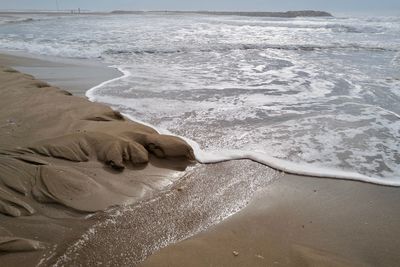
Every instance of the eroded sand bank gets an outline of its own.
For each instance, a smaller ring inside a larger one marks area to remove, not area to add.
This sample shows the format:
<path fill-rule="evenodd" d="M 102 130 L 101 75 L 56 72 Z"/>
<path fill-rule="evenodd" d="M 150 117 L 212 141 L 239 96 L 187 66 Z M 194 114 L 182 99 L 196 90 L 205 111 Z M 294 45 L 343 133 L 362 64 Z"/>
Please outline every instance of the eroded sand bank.
<path fill-rule="evenodd" d="M 1 224 L 0 241 L 1 261 L 11 266 L 20 263 L 20 259 L 26 257 L 41 258 L 40 254 L 30 254 L 16 257 L 8 256 L 12 252 L 42 250 L 50 249 L 64 238 L 72 238 L 77 229 L 91 223 L 80 220 L 89 212 L 100 211 L 114 205 L 129 204 L 148 198 L 169 186 L 184 173 L 185 167 L 194 161 L 192 149 L 182 140 L 172 136 L 160 135 L 150 128 L 128 120 L 107 106 L 90 102 L 84 98 L 73 96 L 68 92 L 55 87 L 8 67 L 0 67 L 0 123 L 0 208 Z"/>

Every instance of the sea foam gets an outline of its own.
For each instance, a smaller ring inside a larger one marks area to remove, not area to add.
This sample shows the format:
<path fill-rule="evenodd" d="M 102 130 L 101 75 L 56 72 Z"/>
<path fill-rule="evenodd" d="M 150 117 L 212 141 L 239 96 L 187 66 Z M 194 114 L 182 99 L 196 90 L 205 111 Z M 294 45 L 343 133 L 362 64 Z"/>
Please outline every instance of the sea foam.
<path fill-rule="evenodd" d="M 148 123 L 138 120 L 129 114 L 123 113 L 123 115 L 133 121 L 146 125 L 161 134 L 173 135 L 183 139 L 193 148 L 196 160 L 200 163 L 205 164 L 210 164 L 233 160 L 238 160 L 249 159 L 277 170 L 290 174 L 324 178 L 326 178 L 359 181 L 381 185 L 388 186 L 400 187 L 400 180 L 396 179 L 377 177 L 372 177 L 354 172 L 335 169 L 316 167 L 310 164 L 292 162 L 274 157 L 270 156 L 265 152 L 261 151 L 252 151 L 225 149 L 214 151 L 204 151 L 197 142 L 186 137 L 177 135 L 165 129 L 158 128 Z M 121 76 L 104 82 L 90 89 L 86 93 L 86 95 L 90 101 L 97 102 L 96 90 L 116 81 L 129 77 L 131 73 L 123 68 L 118 66 L 110 66 L 117 69 L 123 74 Z M 397 118 L 399 115 L 394 113 Z"/>

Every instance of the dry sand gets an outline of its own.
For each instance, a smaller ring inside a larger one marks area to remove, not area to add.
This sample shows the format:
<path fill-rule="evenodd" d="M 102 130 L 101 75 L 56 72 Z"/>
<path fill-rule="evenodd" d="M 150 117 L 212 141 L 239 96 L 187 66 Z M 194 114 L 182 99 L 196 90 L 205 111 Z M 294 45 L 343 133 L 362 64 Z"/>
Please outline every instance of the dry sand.
<path fill-rule="evenodd" d="M 364 183 L 287 175 L 250 161 L 234 161 L 210 165 L 196 165 L 186 169 L 192 158 L 191 150 L 181 139 L 158 135 L 150 128 L 127 120 L 104 105 L 92 103 L 10 69 L 2 67 L 0 71 L 0 180 L 0 266 L 53 266 L 56 262 L 60 266 L 133 266 L 155 252 L 142 266 L 396 266 L 400 259 L 400 213 L 398 209 L 400 194 L 397 188 L 378 186 Z M 5 56 L 0 56 L 0 64 L 6 64 L 45 78 L 50 70 L 63 81 L 74 80 L 78 95 L 82 95 L 87 86 L 79 83 L 79 79 L 67 79 L 78 73 L 73 65 Z M 123 203 L 137 203 L 120 208 L 116 206 L 103 213 L 104 208 Z M 81 67 L 81 77 L 91 66 Z M 108 72 L 103 66 L 97 66 L 98 70 Z M 88 212 L 99 211 L 89 217 Z M 252 198 L 251 204 L 244 208 Z"/>

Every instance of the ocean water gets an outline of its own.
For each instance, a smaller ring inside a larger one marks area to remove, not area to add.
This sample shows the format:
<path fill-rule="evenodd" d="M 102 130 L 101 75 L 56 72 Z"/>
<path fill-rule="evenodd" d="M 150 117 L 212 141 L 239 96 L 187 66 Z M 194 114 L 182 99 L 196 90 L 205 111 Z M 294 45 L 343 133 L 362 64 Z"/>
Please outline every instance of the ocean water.
<path fill-rule="evenodd" d="M 100 60 L 121 70 L 125 75 L 91 89 L 89 96 L 92 100 L 104 102 L 136 119 L 195 141 L 209 155 L 229 155 L 233 158 L 247 157 L 282 168 L 287 164 L 287 170 L 312 170 L 304 174 L 312 174 L 314 170 L 325 170 L 324 174 L 356 173 L 352 178 L 400 186 L 400 17 L 345 17 L 323 18 L 281 18 L 222 16 L 183 14 L 175 15 L 145 14 L 141 15 L 106 15 L 7 17 L 0 17 L 0 49 L 25 51 L 35 54 Z"/>

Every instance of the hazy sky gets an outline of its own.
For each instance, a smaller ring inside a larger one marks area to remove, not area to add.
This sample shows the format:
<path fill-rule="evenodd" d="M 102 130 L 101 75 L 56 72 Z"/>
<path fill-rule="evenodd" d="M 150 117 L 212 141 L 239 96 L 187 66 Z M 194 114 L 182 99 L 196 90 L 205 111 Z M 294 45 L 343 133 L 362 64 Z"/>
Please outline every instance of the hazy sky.
<path fill-rule="evenodd" d="M 323 10 L 335 12 L 383 12 L 388 11 L 392 13 L 400 14 L 400 0 L 195 0 L 106 0 L 58 0 L 60 9 L 69 9 L 76 8 L 87 9 L 95 11 L 108 11 L 117 9 L 140 10 L 218 10 L 235 11 L 239 10 L 246 11 L 272 11 L 295 10 L 306 9 Z M 57 0 L 0 0 L 0 9 L 56 9 L 56 4 Z"/>

